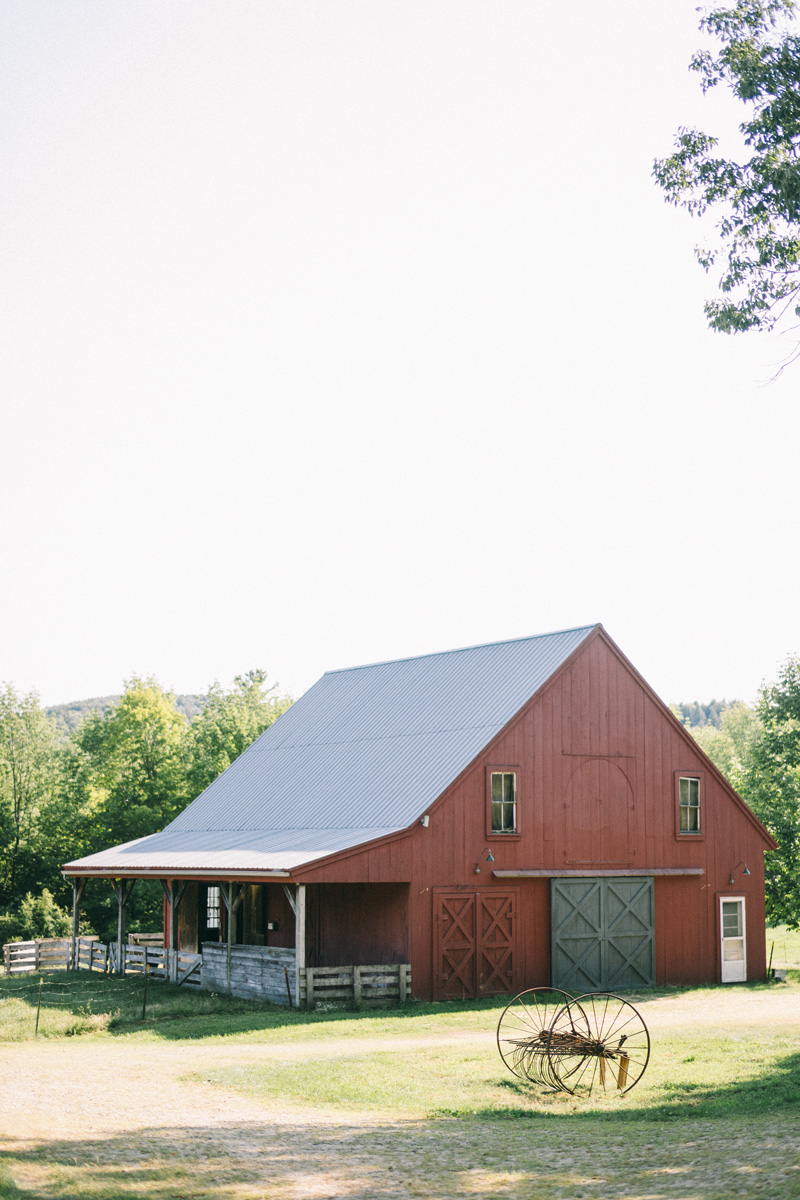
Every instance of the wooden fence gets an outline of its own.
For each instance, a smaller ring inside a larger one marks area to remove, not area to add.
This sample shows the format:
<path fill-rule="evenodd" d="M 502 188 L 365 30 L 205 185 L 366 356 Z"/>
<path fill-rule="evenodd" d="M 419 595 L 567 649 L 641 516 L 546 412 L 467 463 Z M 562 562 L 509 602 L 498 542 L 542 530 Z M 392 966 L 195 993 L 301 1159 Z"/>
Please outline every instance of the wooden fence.
<path fill-rule="evenodd" d="M 295 972 L 295 950 L 267 947 L 235 945 L 231 947 L 230 993 L 237 996 L 299 1006 L 312 1009 L 322 1004 L 332 1003 L 358 1007 L 386 1007 L 404 1003 L 411 997 L 411 968 L 409 964 L 301 968 Z M 142 975 L 145 971 L 154 980 L 171 979 L 181 985 L 224 992 L 228 991 L 226 946 L 220 943 L 205 943 L 201 954 L 178 951 L 177 955 L 163 947 L 145 943 L 124 945 L 124 974 Z M 74 964 L 72 958 L 72 940 L 65 938 L 6 944 L 4 948 L 5 975 L 71 969 L 116 973 L 118 965 L 118 943 L 103 944 L 93 938 L 76 938 Z M 296 995 L 297 974 L 300 994 Z"/>
<path fill-rule="evenodd" d="M 71 955 L 71 938 L 11 943 L 4 945 L 4 967 L 6 975 L 29 973 L 39 971 L 65 969 L 70 965 Z"/>
<path fill-rule="evenodd" d="M 411 996 L 411 964 L 391 964 L 385 965 L 304 968 L 300 972 L 300 1004 L 309 1009 L 314 1009 L 320 1004 L 331 1002 L 365 1008 L 394 1006 L 405 1003 Z"/>
<path fill-rule="evenodd" d="M 296 963 L 295 949 L 233 944 L 231 948 L 229 978 L 228 970 L 227 947 L 225 943 L 203 943 L 203 986 L 210 990 L 247 999 L 265 1000 L 279 1004 L 295 1004 Z"/>
<path fill-rule="evenodd" d="M 118 943 L 103 944 L 93 938 L 76 938 L 74 964 L 72 958 L 72 939 L 60 939 L 46 939 L 29 942 L 7 943 L 4 947 L 4 967 L 6 975 L 71 969 L 106 972 L 116 972 L 118 964 Z M 179 951 L 176 963 L 171 952 L 163 948 L 146 945 L 126 944 L 124 948 L 124 968 L 126 974 L 143 974 L 146 970 L 152 979 L 170 979 L 170 966 L 174 973 L 174 981 L 183 985 L 199 988 L 202 984 L 202 955 Z"/>

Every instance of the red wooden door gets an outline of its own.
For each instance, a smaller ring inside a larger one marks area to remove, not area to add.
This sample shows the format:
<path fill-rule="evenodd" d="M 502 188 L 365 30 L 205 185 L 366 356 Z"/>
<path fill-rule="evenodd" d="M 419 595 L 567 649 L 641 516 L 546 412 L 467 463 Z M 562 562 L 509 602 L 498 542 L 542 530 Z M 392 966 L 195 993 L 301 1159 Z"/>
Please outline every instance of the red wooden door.
<path fill-rule="evenodd" d="M 459 892 L 438 892 L 435 896 L 435 998 L 474 998 L 481 995 L 513 993 L 515 981 L 517 890 L 513 889 L 507 891 Z"/>

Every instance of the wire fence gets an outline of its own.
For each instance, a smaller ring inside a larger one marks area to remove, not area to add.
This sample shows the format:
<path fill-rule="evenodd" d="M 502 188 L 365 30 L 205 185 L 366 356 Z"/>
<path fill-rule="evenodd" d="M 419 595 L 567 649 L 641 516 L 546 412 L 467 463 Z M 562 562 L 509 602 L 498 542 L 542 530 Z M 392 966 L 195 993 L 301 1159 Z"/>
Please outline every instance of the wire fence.
<path fill-rule="evenodd" d="M 133 979 L 110 975 L 85 977 L 59 972 L 34 976 L 5 978 L 0 986 L 0 1036 L 30 1036 L 31 1026 L 34 1038 L 42 1032 L 65 1035 L 85 1032 L 112 1022 L 146 1020 L 151 997 L 149 971 Z"/>

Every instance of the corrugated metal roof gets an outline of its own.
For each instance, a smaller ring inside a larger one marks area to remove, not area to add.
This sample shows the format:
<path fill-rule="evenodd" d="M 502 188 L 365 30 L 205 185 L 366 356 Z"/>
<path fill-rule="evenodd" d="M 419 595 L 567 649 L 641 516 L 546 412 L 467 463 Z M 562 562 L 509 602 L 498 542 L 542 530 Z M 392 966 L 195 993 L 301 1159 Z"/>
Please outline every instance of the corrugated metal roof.
<path fill-rule="evenodd" d="M 161 833 L 67 864 L 67 868 L 125 869 L 191 866 L 226 869 L 285 869 L 411 826 L 596 627 L 588 626 L 556 633 L 328 672 Z"/>

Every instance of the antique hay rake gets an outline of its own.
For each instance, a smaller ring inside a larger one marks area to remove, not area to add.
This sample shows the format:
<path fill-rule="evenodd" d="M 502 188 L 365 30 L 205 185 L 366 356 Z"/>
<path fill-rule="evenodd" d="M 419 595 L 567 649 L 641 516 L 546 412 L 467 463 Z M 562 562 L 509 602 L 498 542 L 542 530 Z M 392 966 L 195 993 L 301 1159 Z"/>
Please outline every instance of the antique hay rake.
<path fill-rule="evenodd" d="M 500 1054 L 509 1069 L 520 1078 L 569 1094 L 590 1093 L 594 1087 L 624 1094 L 633 1088 L 643 1074 L 649 1060 L 650 1042 L 648 1030 L 639 1012 L 624 998 L 608 993 L 587 993 L 576 998 L 561 990 L 549 988 L 534 988 L 519 994 L 504 1010 L 497 1026 L 497 1041 Z"/>

